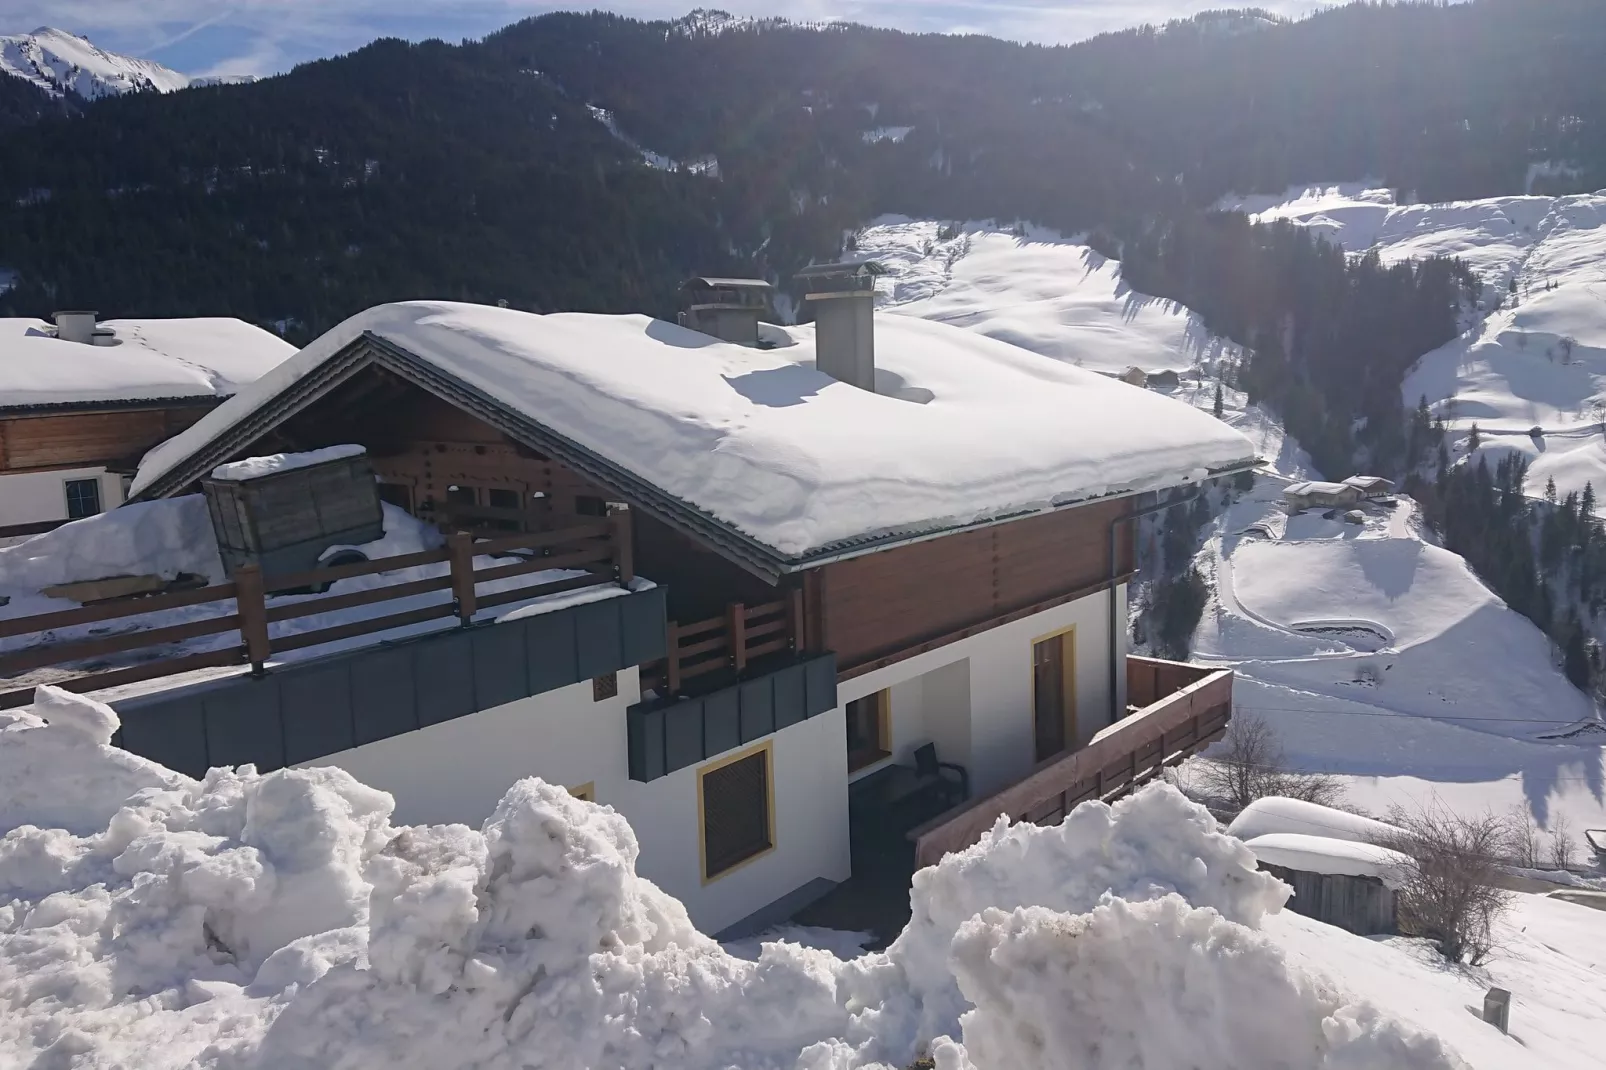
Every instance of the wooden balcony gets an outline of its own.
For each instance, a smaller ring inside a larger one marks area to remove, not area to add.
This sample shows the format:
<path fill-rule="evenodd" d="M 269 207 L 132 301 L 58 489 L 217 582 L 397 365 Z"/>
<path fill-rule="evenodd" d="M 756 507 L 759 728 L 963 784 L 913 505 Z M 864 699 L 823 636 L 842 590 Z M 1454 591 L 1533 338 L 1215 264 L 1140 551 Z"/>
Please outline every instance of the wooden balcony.
<path fill-rule="evenodd" d="M 784 653 L 800 651 L 804 647 L 805 623 L 802 591 L 793 590 L 780 600 L 756 605 L 730 604 L 723 615 L 690 624 L 667 622 L 668 655 L 664 660 L 641 667 L 642 688 L 666 696 L 678 696 L 688 688 L 717 686 L 744 675 L 751 664 Z"/>
<path fill-rule="evenodd" d="M 1231 718 L 1233 671 L 1129 656 L 1127 665 L 1129 697 L 1137 708 L 1130 715 L 1098 733 L 1086 747 L 1043 763 L 1021 780 L 995 794 L 957 807 L 908 833 L 915 843 L 917 868 L 933 864 L 945 855 L 975 844 L 1000 816 L 1047 825 L 1058 824 L 1075 805 L 1095 799 L 1110 803 L 1158 777 L 1165 767 L 1176 765 L 1223 735 Z"/>
<path fill-rule="evenodd" d="M 75 692 L 88 692 L 210 668 L 247 665 L 258 676 L 276 654 L 311 649 L 454 617 L 465 627 L 483 610 L 604 584 L 628 586 L 634 578 L 628 511 L 601 518 L 565 518 L 559 529 L 480 540 L 459 531 L 440 549 L 290 574 L 264 575 L 257 566 L 242 567 L 228 583 L 85 606 L 77 609 L 0 620 L 0 639 L 36 635 L 42 640 L 0 655 L 0 709 L 29 704 L 36 683 L 48 682 Z M 404 569 L 414 570 L 409 577 L 350 592 L 318 595 L 338 580 L 381 576 Z M 574 571 L 576 575 L 518 585 L 505 581 L 555 570 Z M 57 634 L 70 629 L 78 634 L 61 640 Z M 407 609 L 388 604 L 408 599 Z"/>

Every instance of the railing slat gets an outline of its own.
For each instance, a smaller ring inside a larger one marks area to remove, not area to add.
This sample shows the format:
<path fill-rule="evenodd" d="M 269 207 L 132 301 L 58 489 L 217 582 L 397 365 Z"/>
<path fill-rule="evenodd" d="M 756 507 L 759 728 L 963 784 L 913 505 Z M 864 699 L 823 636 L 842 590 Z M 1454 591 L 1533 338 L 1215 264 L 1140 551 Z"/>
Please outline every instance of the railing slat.
<path fill-rule="evenodd" d="M 448 561 L 448 553 L 444 548 L 393 557 L 319 568 L 296 573 L 275 575 L 266 583 L 265 590 L 270 594 L 315 587 L 341 580 L 381 574 Z"/>
<path fill-rule="evenodd" d="M 452 616 L 456 611 L 452 603 L 444 603 L 401 613 L 367 619 L 349 624 L 293 634 L 277 638 L 273 642 L 275 652 L 285 652 L 334 642 L 349 638 Z"/>
<path fill-rule="evenodd" d="M 130 684 L 200 669 L 240 664 L 245 657 L 241 648 L 231 648 L 143 663 L 135 666 L 49 682 L 53 685 L 78 694 Z M 9 709 L 33 703 L 35 688 L 30 686 L 0 694 L 0 709 Z"/>
<path fill-rule="evenodd" d="M 197 589 L 145 596 L 125 601 L 0 620 L 0 638 L 66 628 L 230 599 L 237 595 L 232 582 Z"/>
<path fill-rule="evenodd" d="M 233 630 L 238 626 L 238 614 L 227 614 L 160 628 L 128 632 L 94 639 L 77 640 L 30 648 L 0 656 L 0 673 L 7 674 L 93 658 L 153 646 L 158 646 Z"/>

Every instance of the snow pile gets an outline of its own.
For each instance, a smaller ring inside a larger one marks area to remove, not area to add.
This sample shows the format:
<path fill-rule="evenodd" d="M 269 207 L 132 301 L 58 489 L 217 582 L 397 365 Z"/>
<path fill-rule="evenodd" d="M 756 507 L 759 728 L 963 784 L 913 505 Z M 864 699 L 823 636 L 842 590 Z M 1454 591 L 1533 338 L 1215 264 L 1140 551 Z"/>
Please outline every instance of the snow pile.
<path fill-rule="evenodd" d="M 1236 816 L 1227 828 L 1228 834 L 1246 841 L 1272 835 L 1289 834 L 1377 845 L 1395 841 L 1404 831 L 1394 825 L 1356 814 L 1303 800 L 1281 797 L 1267 797 L 1253 801 Z"/>
<path fill-rule="evenodd" d="M 784 556 L 797 557 L 847 539 L 941 528 L 1123 492 L 1169 486 L 1254 459 L 1248 440 L 1207 415 L 1154 394 L 968 332 L 906 316 L 880 316 L 876 323 L 877 393 L 856 389 L 814 369 L 814 328 L 786 328 L 795 344 L 770 351 L 749 349 L 643 316 L 547 315 L 447 302 L 410 302 L 375 307 L 341 324 L 145 458 L 131 490 L 136 495 L 368 331 L 455 379 L 739 530 Z"/>
<path fill-rule="evenodd" d="M 21 78 L 58 97 L 68 92 L 90 99 L 133 91 L 172 91 L 193 84 L 189 77 L 152 61 L 131 57 L 101 49 L 85 38 L 60 29 L 42 27 L 31 33 L 0 36 L 0 75 Z"/>
<path fill-rule="evenodd" d="M 1051 230 L 1032 226 L 1024 239 L 993 224 L 967 223 L 955 233 L 940 223 L 886 215 L 858 235 L 855 255 L 875 259 L 890 270 L 880 282 L 884 307 L 891 312 L 951 324 L 1092 371 L 1118 375 L 1135 366 L 1147 372 L 1178 371 L 1240 357 L 1239 347 L 1210 333 L 1199 318 L 1183 306 L 1135 292 L 1122 279 L 1121 264 Z"/>
<path fill-rule="evenodd" d="M 211 475 L 213 479 L 229 481 L 244 481 L 278 473 L 307 467 L 331 461 L 364 455 L 367 449 L 359 443 L 333 446 L 304 452 L 284 453 L 249 458 L 220 465 L 213 469 Z"/>
<path fill-rule="evenodd" d="M 230 396 L 294 354 L 297 348 L 269 332 L 234 318 L 104 321 L 98 325 L 111 330 L 114 344 L 85 344 L 55 338 L 53 327 L 40 319 L 0 318 L 0 408 L 106 401 Z"/>
<path fill-rule="evenodd" d="M 1393 887 L 1403 877 L 1411 860 L 1400 852 L 1371 844 L 1327 837 L 1294 833 L 1271 833 L 1247 840 L 1247 845 L 1261 862 L 1290 869 L 1313 873 L 1376 877 Z"/>
<path fill-rule="evenodd" d="M 10 547 L 0 548 L 0 593 L 35 592 L 50 586 L 118 576 L 157 575 L 170 580 L 184 573 L 207 577 L 210 583 L 222 582 L 224 577 L 206 501 L 202 495 L 190 495 L 160 501 L 129 504 L 57 528 Z"/>
<path fill-rule="evenodd" d="M 1458 1067 L 1433 1041 L 1293 969 L 1253 927 L 1282 905 L 1288 889 L 1255 869 L 1252 855 L 1168 786 L 1154 786 L 1112 808 L 1089 803 L 1058 828 L 998 828 L 980 845 L 921 874 L 913 893 L 916 920 L 888 951 L 844 962 L 826 951 L 769 942 L 753 962 L 735 958 L 692 928 L 681 905 L 635 874 L 636 838 L 621 816 L 534 779 L 513 786 L 484 826 L 390 827 L 391 799 L 337 770 L 214 770 L 200 783 L 128 759 L 101 742 L 116 715 L 79 697 L 45 695 L 53 722 L 19 717 L 0 733 L 23 798 L 118 771 L 133 794 L 118 808 L 104 794 L 64 799 L 79 810 L 29 824 L 25 807 L 8 811 L 0 850 L 0 1063 L 245 1068 L 377 1065 L 408 1067 L 857 1067 L 879 1058 L 899 1067 L 929 1049 L 944 1066 L 1172 1067 L 1184 1043 L 1198 1067 L 1286 1066 Z"/>

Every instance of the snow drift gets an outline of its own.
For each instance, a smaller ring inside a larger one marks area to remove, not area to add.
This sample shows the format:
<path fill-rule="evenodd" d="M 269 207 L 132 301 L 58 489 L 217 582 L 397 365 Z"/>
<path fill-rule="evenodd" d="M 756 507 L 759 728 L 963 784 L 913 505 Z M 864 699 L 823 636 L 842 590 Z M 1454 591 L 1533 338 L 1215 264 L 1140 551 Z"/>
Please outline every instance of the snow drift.
<path fill-rule="evenodd" d="M 755 962 L 733 957 L 693 928 L 680 904 L 634 873 L 637 842 L 622 816 L 535 779 L 516 783 L 484 826 L 391 827 L 392 800 L 338 770 L 216 770 L 194 782 L 106 746 L 117 716 L 93 701 L 44 688 L 35 714 L 0 715 L 0 769 L 15 800 L 0 829 L 0 1064 L 153 1067 L 858 1067 L 880 1060 L 901 1067 L 925 1050 L 943 1067 L 1173 1067 L 1184 1056 L 1195 1067 L 1458 1067 L 1442 1045 L 1292 967 L 1255 927 L 1283 904 L 1289 889 L 1256 869 L 1251 853 L 1168 786 L 1154 786 L 1112 807 L 1088 803 L 1057 828 L 999 827 L 975 847 L 917 875 L 913 922 L 887 951 L 844 962 L 827 951 L 767 942 Z M 71 787 L 99 781 L 106 790 L 79 795 Z"/>

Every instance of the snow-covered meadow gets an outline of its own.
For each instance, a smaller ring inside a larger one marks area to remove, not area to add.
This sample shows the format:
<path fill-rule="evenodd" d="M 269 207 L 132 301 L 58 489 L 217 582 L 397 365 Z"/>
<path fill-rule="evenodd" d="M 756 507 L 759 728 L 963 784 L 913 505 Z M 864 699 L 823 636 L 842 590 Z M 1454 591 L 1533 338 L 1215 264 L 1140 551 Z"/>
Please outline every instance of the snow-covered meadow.
<path fill-rule="evenodd" d="M 1160 784 L 1114 806 L 1084 805 L 1059 827 L 998 827 L 974 848 L 915 875 L 910 926 L 884 951 L 847 959 L 799 944 L 767 942 L 754 960 L 735 957 L 692 928 L 681 905 L 633 873 L 637 841 L 621 816 L 534 779 L 515 784 L 483 826 L 392 827 L 392 799 L 337 770 L 216 769 L 197 782 L 108 746 L 116 714 L 86 699 L 46 690 L 32 714 L 3 714 L 0 760 L 9 787 L 0 825 L 0 1064 L 90 1067 L 801 1067 L 905 1066 L 924 1053 L 940 1067 L 1356 1067 L 1391 1068 L 1514 1067 L 1535 1056 L 1577 1067 L 1564 1017 L 1606 992 L 1599 972 L 1568 977 L 1571 988 L 1518 989 L 1521 1043 L 1454 1009 L 1477 981 L 1448 975 L 1412 990 L 1412 1012 L 1443 1029 L 1436 1037 L 1364 998 L 1345 978 L 1389 972 L 1375 987 L 1384 1001 L 1436 971 L 1408 940 L 1380 944 L 1278 914 L 1289 892 L 1206 812 Z M 1552 902 L 1533 908 L 1557 932 L 1577 928 L 1586 941 L 1560 953 L 1528 940 L 1523 952 L 1575 962 L 1588 956 L 1587 908 Z M 1337 982 L 1326 973 L 1329 960 L 1346 963 Z"/>

